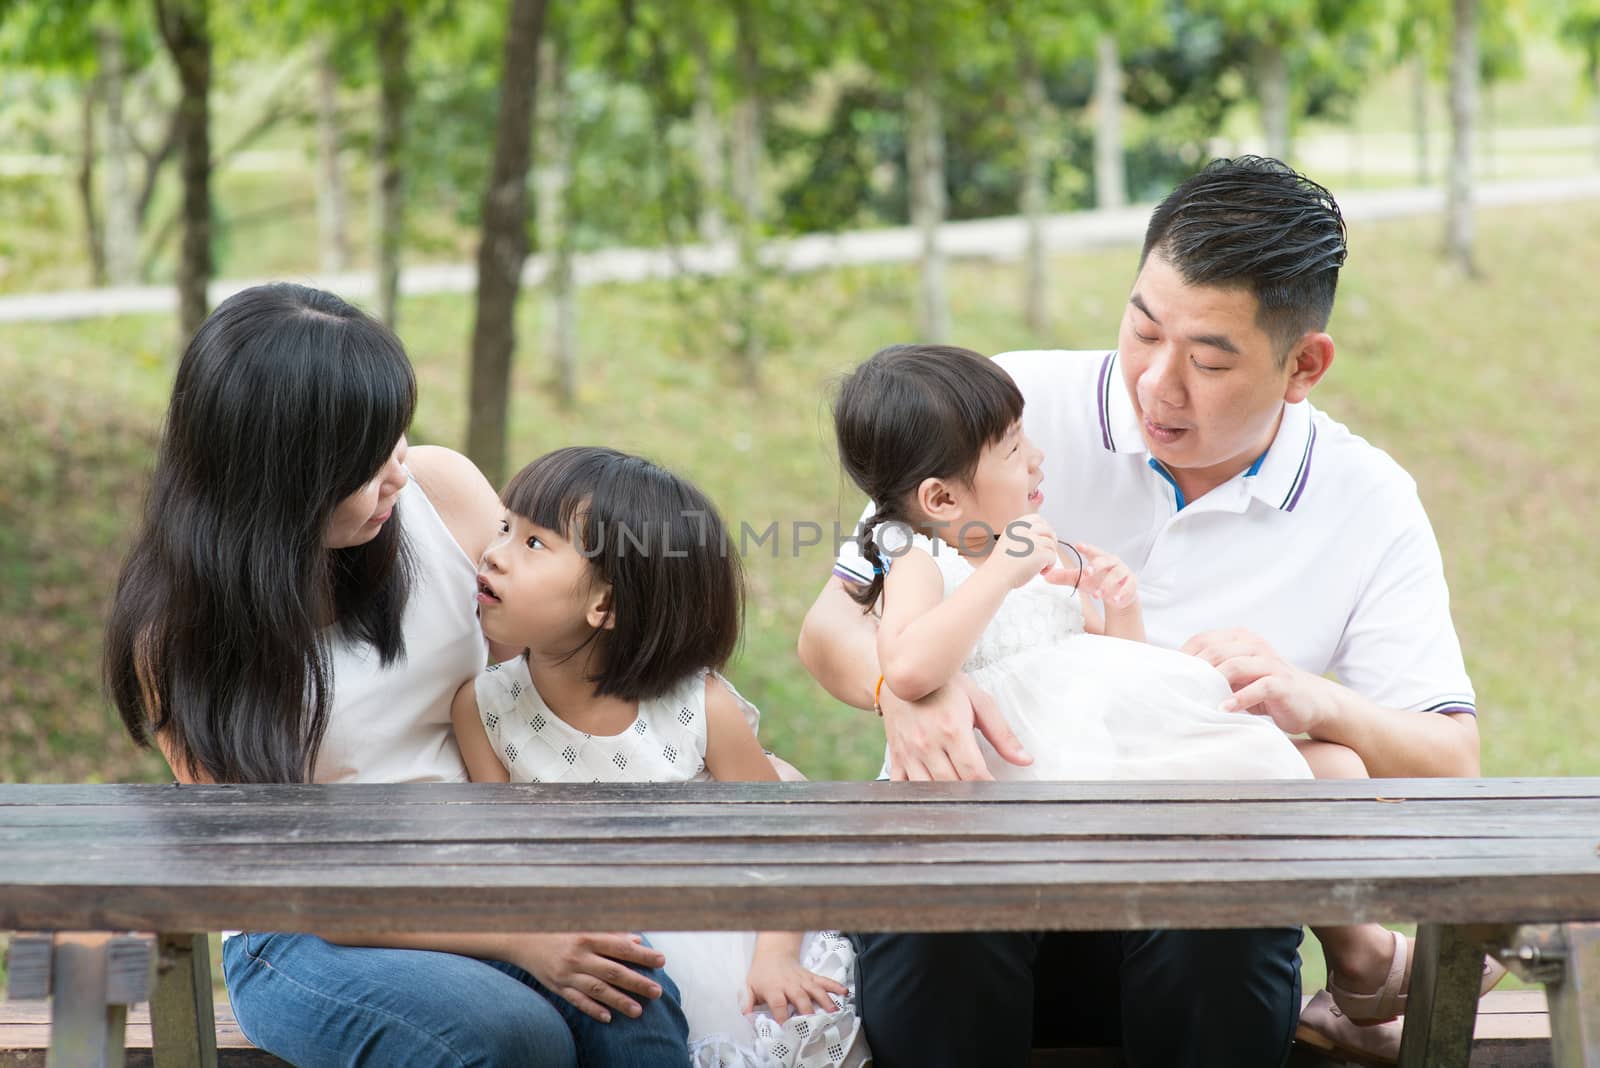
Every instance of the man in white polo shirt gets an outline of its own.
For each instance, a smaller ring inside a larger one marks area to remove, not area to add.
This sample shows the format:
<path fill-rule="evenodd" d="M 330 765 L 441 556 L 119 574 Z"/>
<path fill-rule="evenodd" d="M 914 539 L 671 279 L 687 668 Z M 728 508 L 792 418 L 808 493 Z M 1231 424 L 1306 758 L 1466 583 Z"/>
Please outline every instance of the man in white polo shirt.
<path fill-rule="evenodd" d="M 1153 213 L 1115 352 L 1014 352 L 998 357 L 1025 397 L 1024 431 L 1045 452 L 1044 515 L 1062 536 L 1111 550 L 1137 571 L 1149 641 L 1202 655 L 1229 678 L 1241 714 L 1268 715 L 1285 730 L 1331 746 L 1373 776 L 1476 775 L 1479 761 L 1474 696 L 1454 633 L 1438 546 L 1410 477 L 1389 457 L 1312 407 L 1306 398 L 1334 361 L 1326 328 L 1345 251 L 1344 224 L 1328 191 L 1273 160 L 1215 161 L 1176 190 Z M 1281 1065 L 1298 1011 L 1298 930 L 861 936 L 861 1004 L 878 1066 L 1023 1065 L 1035 1037 L 1062 1043 L 1119 1041 L 1133 1066 Z M 982 731 L 1007 760 L 1030 761 L 987 696 L 961 680 L 916 703 L 882 692 L 888 775 L 897 779 L 988 779 L 972 730 Z M 842 583 L 862 580 L 860 556 L 849 545 L 802 628 L 800 654 L 809 671 L 839 699 L 870 709 L 878 679 L 874 622 L 849 599 Z"/>

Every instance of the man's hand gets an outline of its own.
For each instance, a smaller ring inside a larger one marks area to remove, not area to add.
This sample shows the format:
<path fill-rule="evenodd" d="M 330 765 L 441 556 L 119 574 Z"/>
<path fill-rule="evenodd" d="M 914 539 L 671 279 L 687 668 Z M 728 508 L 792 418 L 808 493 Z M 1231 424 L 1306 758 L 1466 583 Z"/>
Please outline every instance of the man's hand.
<path fill-rule="evenodd" d="M 884 686 L 880 699 L 888 748 L 890 779 L 897 781 L 960 781 L 993 780 L 972 731 L 976 727 L 1004 759 L 1016 765 L 1031 765 L 1032 759 L 1012 732 L 993 699 L 962 675 L 916 702 L 905 702 Z"/>
<path fill-rule="evenodd" d="M 634 963 L 650 969 L 663 967 L 665 955 L 644 944 L 639 934 L 623 933 L 529 934 L 516 936 L 508 960 L 534 975 L 543 985 L 598 1021 L 610 1022 L 612 1009 L 631 1017 L 641 1016 L 642 1008 L 629 994 L 650 1000 L 661 996 L 661 986 L 626 965 Z"/>
<path fill-rule="evenodd" d="M 1332 681 L 1295 667 L 1284 659 L 1260 636 L 1245 629 L 1206 631 L 1187 640 L 1181 651 L 1200 657 L 1222 673 L 1233 690 L 1233 697 L 1221 707 L 1226 711 L 1244 711 L 1270 717 L 1284 733 L 1318 735 L 1319 728 L 1338 713 L 1338 685 Z"/>

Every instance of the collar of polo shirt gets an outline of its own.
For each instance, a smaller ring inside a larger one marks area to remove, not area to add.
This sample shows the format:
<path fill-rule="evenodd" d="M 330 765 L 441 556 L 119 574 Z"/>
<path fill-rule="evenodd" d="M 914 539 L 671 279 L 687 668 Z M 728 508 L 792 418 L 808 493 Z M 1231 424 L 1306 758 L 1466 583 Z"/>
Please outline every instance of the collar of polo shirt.
<path fill-rule="evenodd" d="M 1241 476 L 1250 494 L 1264 503 L 1283 511 L 1292 512 L 1302 496 L 1310 477 L 1315 450 L 1316 430 L 1309 401 L 1286 404 L 1276 436 L 1266 452 Z M 1102 446 L 1112 452 L 1133 455 L 1150 455 L 1140 430 L 1139 421 L 1117 365 L 1118 352 L 1113 351 L 1104 358 L 1097 379 L 1098 422 Z M 1171 482 L 1170 476 L 1159 468 L 1151 457 L 1153 473 Z"/>

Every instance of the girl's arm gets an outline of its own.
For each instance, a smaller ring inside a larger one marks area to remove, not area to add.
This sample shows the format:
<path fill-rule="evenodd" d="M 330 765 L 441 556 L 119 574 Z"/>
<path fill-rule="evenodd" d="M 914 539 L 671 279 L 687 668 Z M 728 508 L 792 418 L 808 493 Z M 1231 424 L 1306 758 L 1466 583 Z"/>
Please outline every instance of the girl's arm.
<path fill-rule="evenodd" d="M 882 600 L 883 611 L 877 634 L 879 661 L 885 684 L 902 700 L 916 701 L 944 685 L 957 674 L 1013 585 L 1004 568 L 989 566 L 988 560 L 948 598 L 944 596 L 944 579 L 932 557 L 920 548 L 912 548 L 894 560 L 886 578 Z"/>
<path fill-rule="evenodd" d="M 743 1012 L 752 1011 L 755 1003 L 766 1003 L 780 1024 L 788 1018 L 791 1003 L 802 1014 L 838 1007 L 829 994 L 845 995 L 846 988 L 801 966 L 799 956 L 803 935 L 798 932 L 760 932 L 743 994 Z M 778 781 L 778 774 L 768 760 L 737 699 L 719 679 L 707 673 L 705 703 L 707 724 L 706 766 L 717 781 Z"/>
<path fill-rule="evenodd" d="M 481 720 L 475 690 L 475 679 L 468 679 L 458 690 L 452 702 L 451 713 L 454 733 L 471 782 L 509 782 L 509 773 L 496 754 Z"/>

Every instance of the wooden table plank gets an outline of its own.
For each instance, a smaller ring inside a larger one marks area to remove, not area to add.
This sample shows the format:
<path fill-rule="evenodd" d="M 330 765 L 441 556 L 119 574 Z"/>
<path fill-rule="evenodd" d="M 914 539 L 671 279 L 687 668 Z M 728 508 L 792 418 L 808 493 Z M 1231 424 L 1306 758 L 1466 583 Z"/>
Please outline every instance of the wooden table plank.
<path fill-rule="evenodd" d="M 1600 777 L 1248 781 L 1231 780 L 1066 782 L 1062 783 L 895 783 L 869 782 L 745 783 L 653 784 L 591 784 L 576 789 L 566 785 L 433 783 L 419 784 L 343 784 L 336 787 L 353 804 L 417 803 L 424 794 L 431 804 L 586 803 L 645 799 L 654 804 L 700 803 L 706 800 L 737 800 L 750 803 L 785 804 L 800 800 L 814 804 L 912 804 L 978 800 L 1027 802 L 1098 801 L 1143 804 L 1152 801 L 1308 800 L 1443 799 L 1595 798 L 1600 792 Z M 143 802 L 161 793 L 161 804 L 260 804 L 265 797 L 275 803 L 322 807 L 327 786 L 284 785 L 266 786 L 111 784 L 5 784 L 0 787 L 0 808 L 41 804 L 113 807 L 132 801 Z"/>
<path fill-rule="evenodd" d="M 1454 923 L 1586 918 L 1600 909 L 1600 780 L 1400 780 L 1371 783 L 851 784 L 731 784 L 562 787 L 460 785 L 311 787 L 0 786 L 0 845 L 8 862 L 0 892 L 0 927 L 211 929 L 238 926 L 323 932 L 706 927 L 708 915 L 727 928 L 815 926 L 920 930 L 1217 926 L 1412 919 Z"/>

